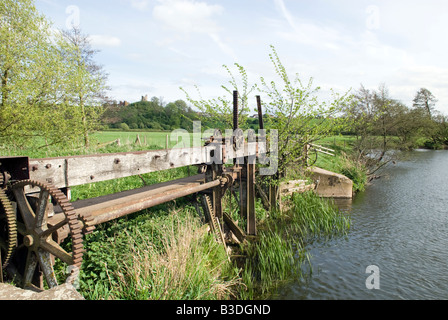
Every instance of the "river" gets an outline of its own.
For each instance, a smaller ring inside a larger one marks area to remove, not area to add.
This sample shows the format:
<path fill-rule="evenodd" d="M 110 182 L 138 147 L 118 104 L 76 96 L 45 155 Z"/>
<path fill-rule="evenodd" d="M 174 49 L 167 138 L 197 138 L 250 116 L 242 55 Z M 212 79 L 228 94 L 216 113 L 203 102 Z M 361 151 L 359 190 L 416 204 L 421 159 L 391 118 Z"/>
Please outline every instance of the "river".
<path fill-rule="evenodd" d="M 277 291 L 274 299 L 344 300 L 448 300 L 448 151 L 415 150 L 407 154 L 407 159 L 387 168 L 383 177 L 375 181 L 349 202 L 340 201 L 339 205 L 344 214 L 351 214 L 351 229 L 346 237 L 340 237 L 325 243 L 314 243 L 310 247 L 312 274 L 299 282 L 288 283 Z"/>

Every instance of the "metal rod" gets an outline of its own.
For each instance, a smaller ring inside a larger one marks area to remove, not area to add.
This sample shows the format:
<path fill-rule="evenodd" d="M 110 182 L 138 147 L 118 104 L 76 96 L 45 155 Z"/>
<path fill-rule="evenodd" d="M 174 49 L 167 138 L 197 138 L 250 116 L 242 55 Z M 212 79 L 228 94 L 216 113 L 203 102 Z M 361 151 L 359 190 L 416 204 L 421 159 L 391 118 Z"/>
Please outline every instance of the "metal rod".
<path fill-rule="evenodd" d="M 188 186 L 173 192 L 165 192 L 145 200 L 139 201 L 135 203 L 130 203 L 125 207 L 110 211 L 106 213 L 96 216 L 93 221 L 90 225 L 96 225 L 136 212 L 161 204 L 195 193 L 209 189 L 220 185 L 221 181 L 218 179 L 213 181 L 197 185 Z"/>
<path fill-rule="evenodd" d="M 238 127 L 238 91 L 233 91 L 233 130 L 236 130 Z"/>
<path fill-rule="evenodd" d="M 259 129 L 264 129 L 263 119 L 262 108 L 261 102 L 261 98 L 260 96 L 256 96 L 257 103 L 258 115 L 259 125 Z"/>

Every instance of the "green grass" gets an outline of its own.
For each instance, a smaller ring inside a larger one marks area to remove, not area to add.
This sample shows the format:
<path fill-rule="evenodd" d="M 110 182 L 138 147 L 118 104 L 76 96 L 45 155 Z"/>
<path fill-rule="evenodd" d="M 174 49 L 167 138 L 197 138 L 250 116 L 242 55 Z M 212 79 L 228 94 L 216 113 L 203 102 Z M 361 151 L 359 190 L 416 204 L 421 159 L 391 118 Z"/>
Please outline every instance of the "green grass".
<path fill-rule="evenodd" d="M 322 153 L 318 153 L 317 160 L 314 166 L 345 175 L 353 181 L 353 192 L 363 191 L 367 182 L 367 169 L 353 157 L 353 144 L 356 138 L 352 136 L 332 136 L 318 141 L 315 143 L 334 150 L 335 157 Z"/>
<path fill-rule="evenodd" d="M 235 296 L 235 288 L 241 284 L 238 272 L 228 261 L 224 249 L 207 231 L 192 207 L 185 205 L 182 209 L 174 208 L 167 210 L 167 206 L 160 206 L 154 210 L 139 214 L 127 219 L 121 219 L 107 225 L 103 225 L 93 234 L 87 237 L 87 250 L 82 269 L 80 291 L 86 299 L 106 299 L 145 300 L 149 299 L 164 300 L 198 300 L 229 299 Z"/>
<path fill-rule="evenodd" d="M 167 134 L 170 138 L 171 132 L 155 132 L 133 131 L 126 132 L 124 131 L 100 131 L 91 135 L 92 140 L 100 144 L 116 141 L 115 140 L 119 139 L 122 144 L 130 144 L 136 141 L 138 136 L 142 144 L 146 141 L 146 145 L 158 146 L 161 148 L 165 148 Z M 169 144 L 175 144 L 170 142 L 169 140 Z"/>
<path fill-rule="evenodd" d="M 7 145 L 0 146 L 0 155 L 5 156 L 28 156 L 31 158 L 40 158 L 74 155 L 80 155 L 102 153 L 124 152 L 146 150 L 166 149 L 166 138 L 168 135 L 168 148 L 172 148 L 176 146 L 183 146 L 181 136 L 177 141 L 177 135 L 170 132 L 123 131 L 99 131 L 90 135 L 90 147 L 86 148 L 74 143 L 67 143 L 56 146 L 46 146 L 43 140 L 36 138 L 33 144 L 25 148 L 21 148 L 13 146 Z M 193 145 L 193 139 L 191 134 L 190 141 L 190 145 Z M 115 142 L 119 139 L 120 145 Z M 199 143 L 203 144 L 202 139 Z M 139 142 L 137 140 L 138 136 Z"/>

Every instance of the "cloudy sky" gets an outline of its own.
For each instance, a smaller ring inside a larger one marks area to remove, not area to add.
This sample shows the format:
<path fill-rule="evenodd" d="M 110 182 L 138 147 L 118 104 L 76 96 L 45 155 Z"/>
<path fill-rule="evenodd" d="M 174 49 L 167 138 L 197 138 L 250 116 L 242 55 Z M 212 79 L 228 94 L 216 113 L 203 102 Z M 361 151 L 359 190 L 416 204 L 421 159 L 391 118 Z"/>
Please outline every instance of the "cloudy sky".
<path fill-rule="evenodd" d="M 391 96 L 410 106 L 417 90 L 422 87 L 429 89 L 439 101 L 435 108 L 448 115 L 448 1 L 442 0 L 366 0 L 135 0 L 36 0 L 36 7 L 53 22 L 55 28 L 67 28 L 74 24 L 80 26 L 83 32 L 90 35 L 93 46 L 100 50 L 97 60 L 109 74 L 110 96 L 117 100 L 138 101 L 142 95 L 161 97 L 167 102 L 186 98 L 179 87 L 183 87 L 196 98 L 194 85 L 198 85 L 204 97 L 216 97 L 226 94 L 219 86 L 228 83 L 229 77 L 223 65 L 232 66 L 236 61 L 247 69 L 250 82 L 258 82 L 261 75 L 270 80 L 276 80 L 269 57 L 270 45 L 274 46 L 291 76 L 297 72 L 304 81 L 312 77 L 316 86 L 320 86 L 323 92 L 333 89 L 341 93 L 359 88 L 361 84 L 374 90 L 383 82 L 388 88 Z"/>

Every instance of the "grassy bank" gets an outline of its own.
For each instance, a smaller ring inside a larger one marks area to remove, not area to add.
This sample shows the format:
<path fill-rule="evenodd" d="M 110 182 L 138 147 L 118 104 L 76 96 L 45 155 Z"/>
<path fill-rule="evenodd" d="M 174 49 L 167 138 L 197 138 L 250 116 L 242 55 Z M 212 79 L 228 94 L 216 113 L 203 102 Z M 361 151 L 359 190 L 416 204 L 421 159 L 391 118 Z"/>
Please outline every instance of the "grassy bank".
<path fill-rule="evenodd" d="M 351 136 L 331 136 L 333 137 L 328 137 L 317 142 L 317 144 L 334 150 L 335 157 L 322 153 L 318 153 L 317 162 L 313 165 L 327 170 L 345 175 L 353 181 L 353 188 L 355 193 L 359 191 L 364 191 L 366 185 L 368 181 L 367 172 L 367 168 L 359 161 L 358 161 L 354 155 L 353 145 L 355 141 L 355 137 Z"/>
<path fill-rule="evenodd" d="M 238 273 L 228 261 L 227 256 L 223 248 L 206 229 L 193 208 L 185 205 L 173 207 L 159 205 L 159 207 L 100 227 L 95 233 L 87 237 L 87 251 L 82 268 L 80 291 L 86 299 L 107 299 L 144 300 L 148 299 L 177 300 L 232 299 L 235 294 L 235 288 L 240 282 Z"/>

